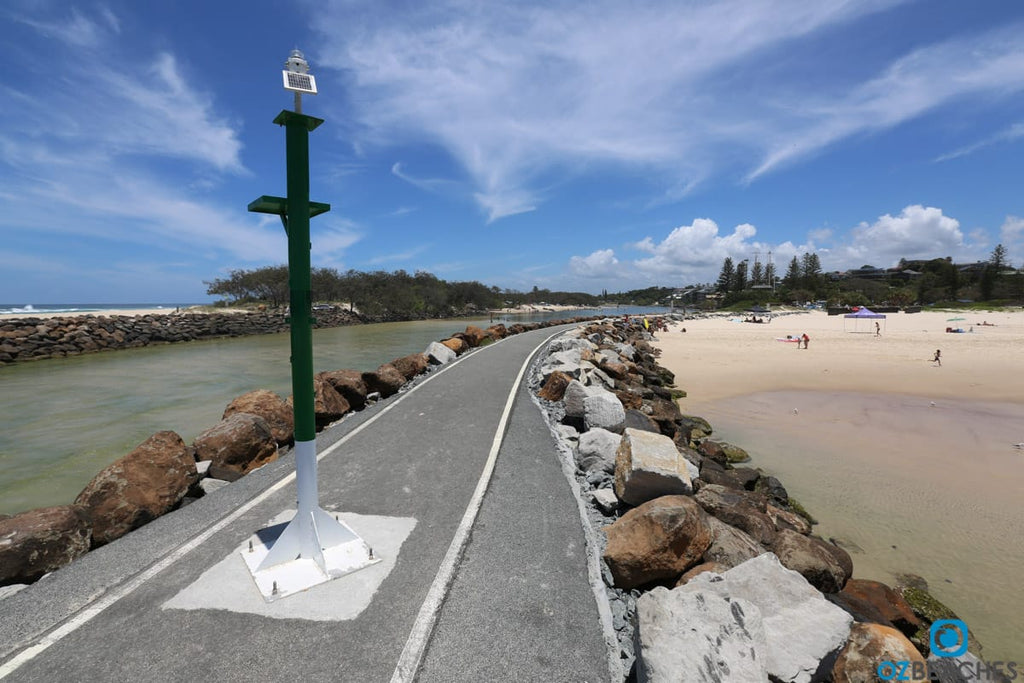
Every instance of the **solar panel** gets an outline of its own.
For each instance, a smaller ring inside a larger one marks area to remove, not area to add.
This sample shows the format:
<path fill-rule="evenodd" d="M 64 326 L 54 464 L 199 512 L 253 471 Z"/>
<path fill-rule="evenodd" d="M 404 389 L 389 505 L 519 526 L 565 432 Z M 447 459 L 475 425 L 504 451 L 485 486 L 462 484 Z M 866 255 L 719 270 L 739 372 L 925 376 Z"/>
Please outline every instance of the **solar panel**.
<path fill-rule="evenodd" d="M 315 78 L 311 75 L 292 72 L 287 70 L 282 72 L 283 76 L 284 88 L 291 91 L 308 94 L 317 94 Z"/>

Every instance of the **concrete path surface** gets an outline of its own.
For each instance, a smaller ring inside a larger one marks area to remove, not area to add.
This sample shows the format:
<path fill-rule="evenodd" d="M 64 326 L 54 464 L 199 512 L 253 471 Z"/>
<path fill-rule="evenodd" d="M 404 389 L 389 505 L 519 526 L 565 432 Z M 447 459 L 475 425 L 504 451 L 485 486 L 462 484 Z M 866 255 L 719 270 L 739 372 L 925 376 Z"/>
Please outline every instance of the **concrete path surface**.
<path fill-rule="evenodd" d="M 615 660 L 588 571 L 587 547 L 577 502 L 560 464 L 554 440 L 525 387 L 525 364 L 548 337 L 567 326 L 520 334 L 472 352 L 392 398 L 350 416 L 318 437 L 320 504 L 352 525 L 384 560 L 378 565 L 268 604 L 259 595 L 240 555 L 254 531 L 289 517 L 296 504 L 291 457 L 280 460 L 85 557 L 0 603 L 0 678 L 12 681 L 243 681 L 609 681 Z"/>

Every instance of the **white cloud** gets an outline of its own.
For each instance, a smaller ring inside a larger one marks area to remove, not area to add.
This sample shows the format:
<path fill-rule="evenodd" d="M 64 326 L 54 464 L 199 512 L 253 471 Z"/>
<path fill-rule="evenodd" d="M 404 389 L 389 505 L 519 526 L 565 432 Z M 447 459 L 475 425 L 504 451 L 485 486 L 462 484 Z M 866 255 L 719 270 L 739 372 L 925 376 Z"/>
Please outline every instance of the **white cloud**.
<path fill-rule="evenodd" d="M 69 16 L 53 20 L 43 20 L 25 16 L 18 17 L 18 20 L 32 27 L 45 36 L 55 38 L 72 46 L 89 48 L 98 47 L 102 42 L 104 32 L 102 27 L 92 20 L 82 14 L 78 9 L 74 7 Z M 119 30 L 116 17 L 110 10 L 105 8 L 103 12 L 103 20 L 115 30 Z"/>
<path fill-rule="evenodd" d="M 1012 215 L 1008 215 L 1000 229 L 1000 242 L 1006 247 L 1008 258 L 1013 265 L 1018 268 L 1024 268 L 1024 218 Z"/>
<path fill-rule="evenodd" d="M 585 278 L 612 278 L 620 275 L 619 262 L 612 249 L 605 249 L 596 251 L 584 257 L 576 256 L 571 257 L 569 261 L 569 270 L 573 275 Z"/>
<path fill-rule="evenodd" d="M 762 56 L 771 50 L 898 4 L 903 0 L 877 0 L 853 3 L 840 0 L 731 0 L 700 4 L 663 1 L 637 6 L 607 0 L 586 6 L 565 2 L 474 5 L 461 0 L 404 6 L 399 13 L 389 6 L 338 0 L 319 5 L 314 28 L 321 34 L 320 63 L 343 74 L 363 132 L 360 144 L 392 145 L 407 139 L 424 139 L 447 150 L 472 178 L 475 198 L 490 220 L 532 210 L 542 202 L 539 189 L 556 177 L 574 174 L 594 165 L 653 168 L 664 174 L 669 200 L 684 195 L 710 173 L 743 162 L 793 129 L 795 119 L 804 128 L 810 111 L 789 105 L 789 113 L 776 108 L 768 118 L 763 89 L 745 87 L 755 80 Z"/>
<path fill-rule="evenodd" d="M 847 94 L 822 96 L 812 92 L 802 93 L 807 102 L 795 116 L 779 119 L 769 138 L 769 148 L 762 162 L 747 178 L 752 180 L 781 166 L 817 153 L 824 147 L 857 134 L 887 129 L 913 119 L 954 100 L 985 94 L 999 96 L 1024 90 L 1024 45 L 1019 38 L 1024 25 L 1018 24 L 979 35 L 960 38 L 918 49 L 893 63 L 878 77 L 851 88 Z"/>
<path fill-rule="evenodd" d="M 986 258 L 982 247 L 985 232 L 966 240 L 957 219 L 945 215 L 940 208 L 910 205 L 895 216 L 886 214 L 871 222 L 863 222 L 846 231 L 831 229 L 810 230 L 806 240 L 798 245 L 790 241 L 767 243 L 756 239 L 757 229 L 748 222 L 735 226 L 730 233 L 722 234 L 716 222 L 705 217 L 674 229 L 661 241 L 648 237 L 628 247 L 650 256 L 619 262 L 611 249 L 598 250 L 586 257 L 574 256 L 569 259 L 567 271 L 570 277 L 618 277 L 615 287 L 622 290 L 654 284 L 693 284 L 715 280 L 726 257 L 735 262 L 758 259 L 765 266 L 771 259 L 779 276 L 783 275 L 791 259 L 806 253 L 818 253 L 825 271 L 854 269 L 866 264 L 887 267 L 895 264 L 901 259 L 952 257 L 958 263 Z M 1004 246 L 1016 245 L 1017 253 L 1024 255 L 1024 219 L 1008 216 L 1002 228 Z"/>
<path fill-rule="evenodd" d="M 829 259 L 822 258 L 823 266 L 828 262 L 839 263 L 841 267 L 857 267 L 868 263 L 878 266 L 891 266 L 901 258 L 933 258 L 953 256 L 955 260 L 969 252 L 959 221 L 944 214 L 941 208 L 913 205 L 905 207 L 897 216 L 885 214 L 872 223 L 862 222 L 851 230 L 848 243 L 834 250 Z"/>
<path fill-rule="evenodd" d="M 991 136 L 980 141 L 946 154 L 940 156 L 934 161 L 939 162 L 947 161 L 969 155 L 980 150 L 996 145 L 1003 142 L 1013 142 L 1024 137 L 1024 123 L 1017 123 L 1003 130 L 1002 130 Z"/>

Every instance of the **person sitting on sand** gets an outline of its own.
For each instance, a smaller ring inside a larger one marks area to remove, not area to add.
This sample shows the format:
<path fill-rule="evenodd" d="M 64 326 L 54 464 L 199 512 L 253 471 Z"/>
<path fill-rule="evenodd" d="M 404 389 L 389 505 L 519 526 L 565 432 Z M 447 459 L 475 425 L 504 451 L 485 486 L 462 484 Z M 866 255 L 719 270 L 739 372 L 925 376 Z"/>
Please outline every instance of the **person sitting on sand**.
<path fill-rule="evenodd" d="M 937 366 L 941 366 L 941 351 L 938 349 L 936 349 L 932 362 L 937 364 Z"/>

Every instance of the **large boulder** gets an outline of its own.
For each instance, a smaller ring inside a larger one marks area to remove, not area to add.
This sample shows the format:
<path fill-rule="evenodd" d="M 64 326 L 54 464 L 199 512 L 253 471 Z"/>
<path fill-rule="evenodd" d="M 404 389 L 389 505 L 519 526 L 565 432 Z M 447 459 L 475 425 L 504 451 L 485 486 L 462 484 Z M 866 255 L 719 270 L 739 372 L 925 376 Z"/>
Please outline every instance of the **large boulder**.
<path fill-rule="evenodd" d="M 0 586 L 34 582 L 44 575 L 69 563 L 90 550 L 92 534 L 92 523 L 86 508 L 81 505 L 64 505 L 34 509 L 0 519 Z"/>
<path fill-rule="evenodd" d="M 677 421 L 681 419 L 682 415 L 676 402 L 665 398 L 654 397 L 646 401 L 650 411 L 649 415 L 653 421 L 657 423 L 662 433 L 671 437 L 675 435 L 677 427 Z"/>
<path fill-rule="evenodd" d="M 538 393 L 539 397 L 548 401 L 561 401 L 568 385 L 573 380 L 570 376 L 560 371 L 555 371 L 549 375 L 542 388 Z"/>
<path fill-rule="evenodd" d="M 424 353 L 432 364 L 439 365 L 444 365 L 456 359 L 457 354 L 453 349 L 446 345 L 436 342 L 431 342 L 428 346 Z"/>
<path fill-rule="evenodd" d="M 553 352 L 548 355 L 542 362 L 539 369 L 540 374 L 545 378 L 555 371 L 560 371 L 574 378 L 580 378 L 584 366 L 584 362 L 581 357 L 581 351 L 578 347 L 566 350 Z M 592 364 L 586 363 L 587 368 Z"/>
<path fill-rule="evenodd" d="M 674 579 L 691 567 L 698 564 L 711 542 L 711 534 L 704 512 L 689 496 L 666 496 L 649 501 L 627 512 L 613 524 L 605 528 L 608 540 L 603 558 L 611 571 L 616 587 L 630 589 L 660 579 Z"/>
<path fill-rule="evenodd" d="M 406 379 L 401 372 L 389 363 L 378 366 L 376 371 L 363 373 L 363 380 L 366 384 L 368 392 L 377 392 L 384 398 L 391 396 L 398 392 L 405 383 Z"/>
<path fill-rule="evenodd" d="M 351 410 L 351 406 L 338 391 L 334 389 L 333 385 L 320 375 L 314 377 L 314 410 L 316 429 L 319 430 L 338 420 Z M 294 406 L 294 396 L 289 396 L 288 400 L 289 406 Z"/>
<path fill-rule="evenodd" d="M 814 586 L 824 593 L 834 593 L 842 590 L 851 574 L 837 557 L 836 547 L 814 536 L 807 536 L 788 529 L 783 529 L 777 533 L 771 548 L 784 566 L 801 574 Z"/>
<path fill-rule="evenodd" d="M 414 353 L 394 360 L 390 363 L 407 381 L 426 371 L 429 366 L 429 361 L 425 353 Z"/>
<path fill-rule="evenodd" d="M 846 643 L 853 619 L 849 614 L 829 602 L 799 574 L 782 566 L 775 555 L 766 552 L 721 574 L 707 573 L 696 576 L 685 585 L 673 590 L 698 593 L 713 593 L 736 600 L 746 600 L 760 610 L 767 645 L 766 666 L 772 680 L 800 683 L 822 680 L 828 675 L 832 658 Z"/>
<path fill-rule="evenodd" d="M 346 401 L 352 410 L 360 410 L 365 406 L 368 389 L 360 371 L 344 369 L 319 373 L 316 377 L 321 378 L 331 385 Z"/>
<path fill-rule="evenodd" d="M 810 534 L 812 530 L 811 524 L 803 517 L 791 511 L 782 509 L 770 504 L 766 507 L 766 513 L 773 522 L 775 526 L 776 530 L 789 529 L 801 534 L 806 535 Z"/>
<path fill-rule="evenodd" d="M 623 438 L 619 435 L 601 428 L 594 428 L 580 435 L 577 448 L 577 463 L 583 471 L 600 470 L 610 473 L 614 472 L 616 467 L 616 458 L 620 443 Z"/>
<path fill-rule="evenodd" d="M 849 603 L 850 607 L 856 607 L 864 603 L 870 606 L 870 614 L 877 617 L 872 619 L 858 618 L 860 615 L 849 610 L 858 621 L 869 621 L 896 628 L 905 635 L 910 636 L 914 634 L 920 629 L 922 624 L 901 594 L 884 583 L 868 580 L 850 578 L 838 595 L 850 599 Z M 846 608 L 845 604 L 836 603 Z"/>
<path fill-rule="evenodd" d="M 769 501 L 780 507 L 785 507 L 788 503 L 788 492 L 779 480 L 773 476 L 764 475 L 759 477 L 754 485 L 754 490 L 763 493 L 768 497 Z"/>
<path fill-rule="evenodd" d="M 877 624 L 855 623 L 852 627 L 848 641 L 837 658 L 832 670 L 833 683 L 860 683 L 880 680 L 911 680 L 910 675 L 914 675 L 913 680 L 929 680 L 925 659 L 902 633 L 893 628 Z M 908 678 L 899 678 L 903 673 L 892 664 L 896 662 L 909 662 L 906 672 Z M 889 662 L 891 670 L 885 670 L 883 662 Z M 916 678 L 917 672 L 921 673 L 922 678 Z"/>
<path fill-rule="evenodd" d="M 603 392 L 604 390 L 598 387 L 593 387 L 587 386 L 574 379 L 566 387 L 562 399 L 564 405 L 565 417 L 572 420 L 578 420 L 581 427 L 585 413 L 585 407 L 584 402 L 586 398 Z"/>
<path fill-rule="evenodd" d="M 172 431 L 162 431 L 153 435 L 129 453 L 105 468 L 91 480 L 76 498 L 75 503 L 84 506 L 93 522 L 92 537 L 93 548 L 104 545 L 168 512 L 178 504 L 198 478 L 194 456 L 179 435 Z M 247 416 L 262 421 L 266 434 L 276 453 L 277 445 L 261 417 Z"/>
<path fill-rule="evenodd" d="M 625 412 L 622 405 L 614 394 L 603 390 L 584 399 L 584 425 L 587 430 L 594 428 L 602 428 L 619 433 L 623 432 L 625 420 Z"/>
<path fill-rule="evenodd" d="M 663 435 L 641 430 L 626 429 L 618 446 L 615 463 L 615 492 L 621 500 L 632 505 L 637 505 L 664 495 L 692 494 L 692 483 L 685 460 L 671 439 Z"/>
<path fill-rule="evenodd" d="M 487 334 L 479 327 L 470 325 L 466 327 L 465 332 L 461 334 L 463 338 L 471 348 L 479 347 L 487 337 Z"/>
<path fill-rule="evenodd" d="M 459 337 L 451 337 L 451 338 L 443 340 L 440 343 L 459 355 L 470 349 L 466 341 Z"/>
<path fill-rule="evenodd" d="M 199 435 L 193 443 L 198 460 L 211 460 L 209 476 L 227 481 L 234 481 L 253 470 L 277 459 L 278 455 L 277 444 L 266 421 L 257 416 L 244 413 L 236 413 Z"/>
<path fill-rule="evenodd" d="M 707 513 L 745 532 L 757 542 L 768 545 L 776 538 L 775 525 L 765 511 L 767 506 L 766 498 L 761 494 L 739 490 L 715 484 L 710 484 L 701 488 L 695 497 L 697 501 Z"/>
<path fill-rule="evenodd" d="M 254 390 L 234 399 L 226 408 L 221 419 L 227 418 L 236 413 L 246 413 L 260 416 L 266 421 L 277 443 L 283 445 L 292 443 L 294 439 L 294 420 L 292 407 L 276 393 L 268 390 Z"/>
<path fill-rule="evenodd" d="M 493 324 L 485 330 L 486 335 L 495 340 L 500 340 L 509 335 L 509 333 L 504 324 Z"/>
<path fill-rule="evenodd" d="M 768 551 L 746 533 L 714 517 L 708 516 L 707 523 L 712 533 L 712 541 L 702 558 L 705 562 L 713 562 L 730 569 Z"/>
<path fill-rule="evenodd" d="M 694 593 L 657 587 L 639 598 L 636 609 L 635 651 L 637 658 L 637 681 L 641 683 L 677 683 L 681 681 L 742 681 L 752 683 L 769 680 L 766 665 L 768 648 L 761 612 L 747 600 L 705 592 Z"/>

